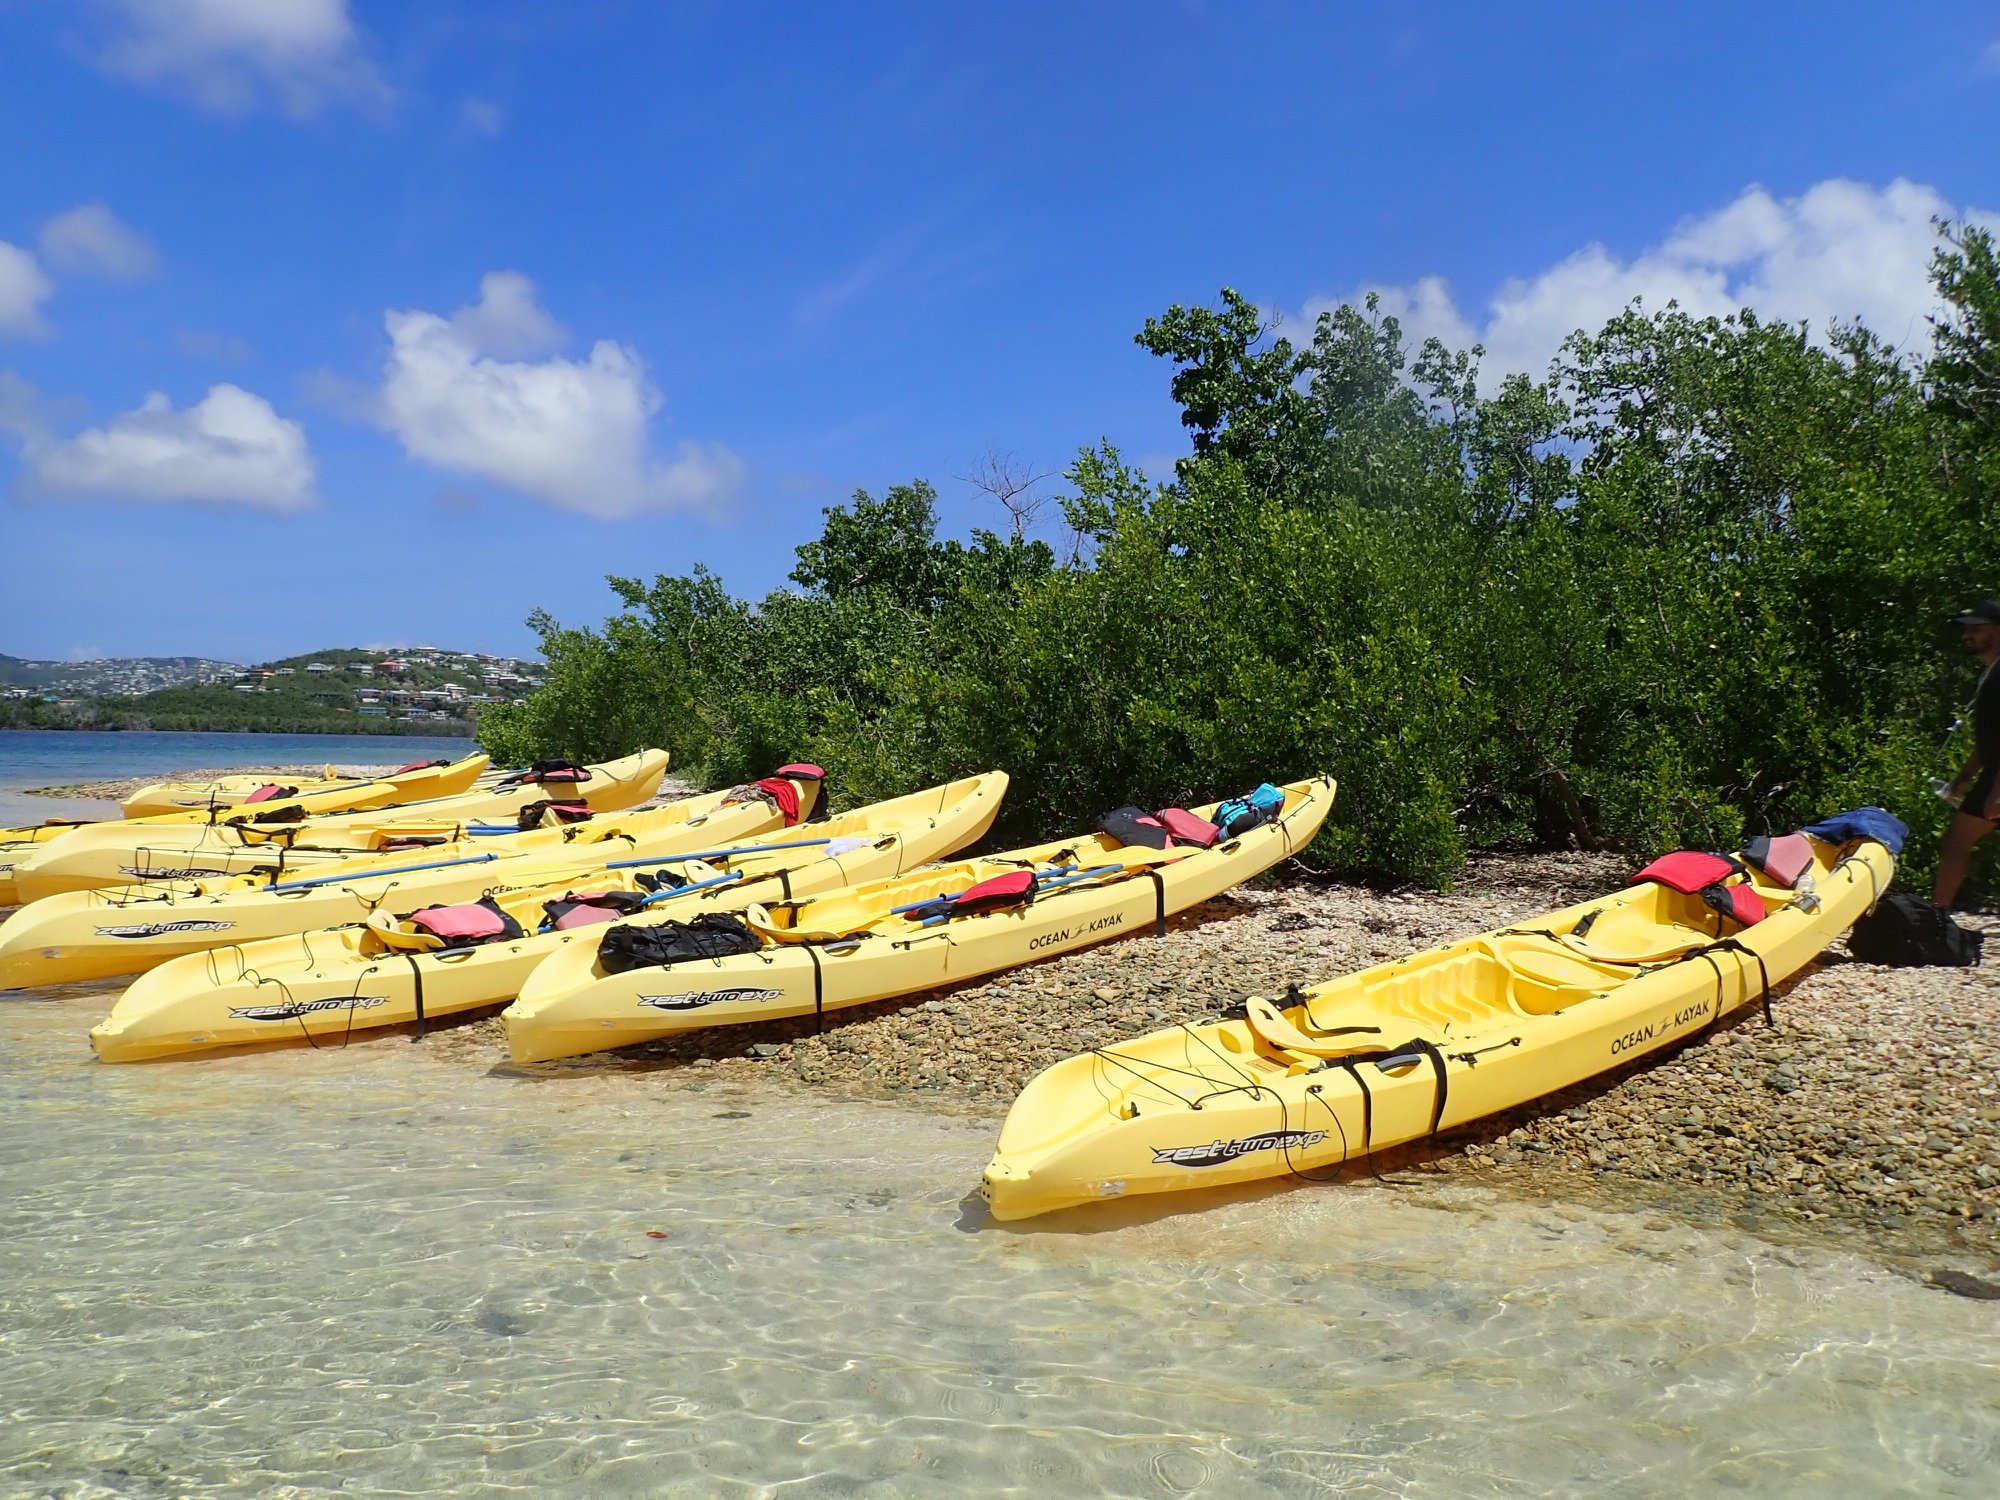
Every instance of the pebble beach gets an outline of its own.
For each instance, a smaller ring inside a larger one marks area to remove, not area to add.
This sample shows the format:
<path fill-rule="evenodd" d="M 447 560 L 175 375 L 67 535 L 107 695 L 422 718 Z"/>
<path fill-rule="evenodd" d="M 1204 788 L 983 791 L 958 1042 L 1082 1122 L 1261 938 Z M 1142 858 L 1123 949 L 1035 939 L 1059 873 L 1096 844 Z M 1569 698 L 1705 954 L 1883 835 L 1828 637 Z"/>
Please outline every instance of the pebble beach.
<path fill-rule="evenodd" d="M 1839 946 L 1776 992 L 1773 1027 L 1749 1007 L 1694 1041 L 1520 1109 L 1446 1133 L 1435 1146 L 1380 1154 L 1379 1171 L 1451 1174 L 1605 1206 L 1681 1208 L 1765 1229 L 1837 1238 L 1892 1257 L 1948 1255 L 1984 1271 L 1959 1289 L 2000 1298 L 2000 938 L 1979 969 L 1888 969 L 1852 961 Z M 1269 993 L 1527 918 L 1617 886 L 1630 873 L 1616 856 L 1484 855 L 1449 895 L 1275 876 L 1173 918 L 1168 935 L 1112 943 L 950 990 L 843 1012 L 815 1036 L 808 1020 L 699 1032 L 600 1058 L 540 1065 L 537 1072 L 635 1070 L 635 1088 L 669 1087 L 682 1069 L 718 1079 L 783 1076 L 815 1089 L 1000 1120 L 1019 1089 L 1041 1068 L 1087 1047 L 1215 1013 L 1250 993 Z M 477 1065 L 509 1067 L 498 1021 L 482 1018 L 434 1039 Z M 1992 933 L 2000 921 L 1966 919 Z"/>

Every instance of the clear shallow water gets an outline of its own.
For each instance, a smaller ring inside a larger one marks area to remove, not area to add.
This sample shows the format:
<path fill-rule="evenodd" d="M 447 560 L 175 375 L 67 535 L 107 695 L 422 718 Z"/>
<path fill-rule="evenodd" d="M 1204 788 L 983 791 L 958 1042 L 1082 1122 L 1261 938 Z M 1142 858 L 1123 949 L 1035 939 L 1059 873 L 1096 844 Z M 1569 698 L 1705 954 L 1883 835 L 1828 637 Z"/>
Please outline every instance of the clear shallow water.
<path fill-rule="evenodd" d="M 1050 1230 L 997 1229 L 963 1201 L 991 1146 L 992 1125 L 704 1083 L 682 1070 L 536 1080 L 491 1074 L 454 1059 L 451 1037 L 120 1070 L 91 1064 L 81 1031 L 108 1002 L 71 993 L 0 1004 L 0 1178 L 0 1492 L 92 1496 L 329 1494 L 1174 1495 L 1794 1494 L 1828 1485 L 1843 1495 L 1991 1495 L 2000 1467 L 2000 1308 L 1941 1295 L 1862 1261 L 1644 1217 L 1531 1207 L 1447 1184 L 1291 1190 L 1151 1219 L 1073 1216 Z"/>
<path fill-rule="evenodd" d="M 474 748 L 470 740 L 446 737 L 229 733 L 0 730 L 0 826 L 62 816 L 116 816 L 116 803 L 21 796 L 23 788 L 171 774 L 182 770 L 276 764 L 399 764 L 418 759 L 462 757 Z"/>

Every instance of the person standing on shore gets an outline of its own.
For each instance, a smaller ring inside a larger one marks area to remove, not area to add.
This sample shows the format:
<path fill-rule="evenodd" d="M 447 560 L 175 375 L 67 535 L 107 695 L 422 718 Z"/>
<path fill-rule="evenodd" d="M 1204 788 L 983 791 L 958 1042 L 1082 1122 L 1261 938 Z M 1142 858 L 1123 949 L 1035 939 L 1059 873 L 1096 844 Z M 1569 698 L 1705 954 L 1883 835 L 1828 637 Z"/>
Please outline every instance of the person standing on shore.
<path fill-rule="evenodd" d="M 2000 822 L 2000 674 L 1993 666 L 2000 658 L 2000 599 L 1981 599 L 1951 621 L 1960 628 L 1963 644 L 1984 663 L 1970 711 L 1974 730 L 1974 752 L 1942 795 L 1956 809 L 1943 839 L 1933 901 L 1948 909 L 1955 900 L 1966 875 L 1973 847 Z"/>

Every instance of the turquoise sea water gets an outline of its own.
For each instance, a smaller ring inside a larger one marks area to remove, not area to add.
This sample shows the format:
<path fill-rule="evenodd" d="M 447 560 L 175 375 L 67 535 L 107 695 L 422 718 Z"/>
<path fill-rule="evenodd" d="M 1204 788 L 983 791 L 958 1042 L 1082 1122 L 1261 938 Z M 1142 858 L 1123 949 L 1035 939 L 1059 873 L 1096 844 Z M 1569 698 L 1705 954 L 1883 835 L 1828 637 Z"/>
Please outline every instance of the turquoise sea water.
<path fill-rule="evenodd" d="M 993 1226 L 968 1196 L 992 1143 L 993 1124 L 621 1066 L 547 1081 L 474 1066 L 446 1034 L 147 1068 L 93 1064 L 82 1031 L 109 1000 L 77 990 L 0 1003 L 0 1175 L 0 1494 L 64 1496 L 1284 1496 L 1691 1495 L 1991 1496 L 2000 1466 L 2000 1307 L 1953 1298 L 1849 1255 L 1782 1247 L 1665 1217 L 1529 1204 L 1429 1178 L 1204 1200 L 1148 1219 L 1118 1204 L 1029 1226 Z"/>
<path fill-rule="evenodd" d="M 239 765 L 337 763 L 394 763 L 470 753 L 472 741 L 446 737 L 167 732 L 132 732 L 0 730 L 0 789 L 70 782 L 168 774 L 178 770 Z"/>
<path fill-rule="evenodd" d="M 401 764 L 420 759 L 457 758 L 471 752 L 472 742 L 461 738 L 227 733 L 0 730 L 0 826 L 60 816 L 116 816 L 116 805 L 21 797 L 22 788 L 144 776 L 168 777 L 179 771 L 234 766 L 301 764 Z"/>

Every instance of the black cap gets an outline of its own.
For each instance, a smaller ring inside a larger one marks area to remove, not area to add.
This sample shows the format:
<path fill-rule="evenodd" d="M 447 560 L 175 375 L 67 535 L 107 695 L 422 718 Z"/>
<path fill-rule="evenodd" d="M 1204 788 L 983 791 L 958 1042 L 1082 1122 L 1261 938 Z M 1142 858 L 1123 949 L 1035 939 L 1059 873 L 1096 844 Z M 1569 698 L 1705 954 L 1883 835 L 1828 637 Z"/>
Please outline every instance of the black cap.
<path fill-rule="evenodd" d="M 1952 624 L 1960 626 L 1987 625 L 2000 625 L 2000 600 L 1985 598 L 1974 602 L 1969 608 L 1952 617 Z"/>

